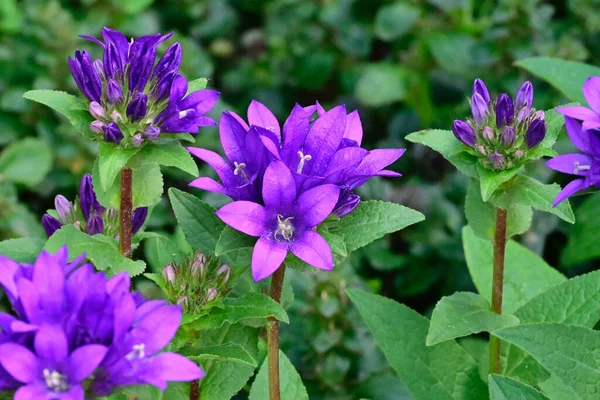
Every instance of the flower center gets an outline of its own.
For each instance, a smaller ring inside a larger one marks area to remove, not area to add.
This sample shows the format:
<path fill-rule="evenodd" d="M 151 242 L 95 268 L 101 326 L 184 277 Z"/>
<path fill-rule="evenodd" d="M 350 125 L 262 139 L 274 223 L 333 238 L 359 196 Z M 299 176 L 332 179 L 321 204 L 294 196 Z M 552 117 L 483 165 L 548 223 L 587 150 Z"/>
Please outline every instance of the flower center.
<path fill-rule="evenodd" d="M 56 371 L 51 371 L 48 369 L 44 369 L 43 374 L 47 387 L 51 390 L 57 392 L 63 392 L 68 391 L 69 387 L 66 376 L 61 374 Z"/>
<path fill-rule="evenodd" d="M 579 171 L 590 170 L 591 166 L 589 165 L 580 165 L 580 163 L 578 162 L 574 162 L 574 172 L 576 175 Z"/>
<path fill-rule="evenodd" d="M 274 234 L 274 239 L 278 239 L 277 235 L 281 235 L 285 240 L 290 241 L 291 237 L 293 236 L 294 228 L 290 220 L 294 219 L 294 217 L 283 218 L 284 215 L 278 214 L 277 219 L 278 224 L 277 229 Z"/>
<path fill-rule="evenodd" d="M 241 176 L 245 182 L 248 182 L 248 180 L 247 176 L 244 171 L 244 169 L 246 166 L 246 164 L 242 162 L 243 163 L 234 162 L 235 169 L 234 170 L 234 175 L 237 176 Z"/>
<path fill-rule="evenodd" d="M 302 173 L 303 168 L 306 161 L 310 161 L 312 158 L 312 156 L 308 154 L 306 155 L 304 155 L 302 151 L 298 151 L 298 155 L 300 159 L 297 169 L 297 173 Z"/>
<path fill-rule="evenodd" d="M 132 350 L 126 357 L 127 360 L 139 359 L 143 359 L 145 356 L 145 344 L 141 343 L 142 344 L 136 344 L 132 346 Z"/>

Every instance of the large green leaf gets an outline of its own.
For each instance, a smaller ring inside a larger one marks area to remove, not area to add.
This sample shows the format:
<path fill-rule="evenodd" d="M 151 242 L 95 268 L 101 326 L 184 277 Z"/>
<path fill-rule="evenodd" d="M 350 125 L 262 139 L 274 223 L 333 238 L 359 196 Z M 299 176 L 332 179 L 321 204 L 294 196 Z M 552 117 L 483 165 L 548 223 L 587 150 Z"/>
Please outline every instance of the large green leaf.
<path fill-rule="evenodd" d="M 99 142 L 99 152 L 97 160 L 100 186 L 99 188 L 104 192 L 108 192 L 109 188 L 112 186 L 115 179 L 122 169 L 126 166 L 128 161 L 141 150 L 137 148 L 126 149 L 116 148 L 113 144 L 104 142 Z"/>
<path fill-rule="evenodd" d="M 433 312 L 426 340 L 426 345 L 431 346 L 449 340 L 485 331 L 488 332 L 504 327 L 518 325 L 519 319 L 511 315 L 500 315 L 491 311 L 489 303 L 478 294 L 467 292 L 457 292 L 449 296 L 443 297 L 437 304 Z"/>
<path fill-rule="evenodd" d="M 582 93 L 583 84 L 588 77 L 600 75 L 600 68 L 591 65 L 578 62 L 546 57 L 536 57 L 520 60 L 514 64 L 545 80 L 569 98 L 570 100 L 585 104 L 586 101 Z"/>
<path fill-rule="evenodd" d="M 523 246 L 511 240 L 507 244 L 506 248 L 504 281 L 503 312 L 510 314 L 537 295 L 556 285 L 566 281 L 565 277 L 559 272 L 547 264 L 542 258 Z M 493 271 L 493 246 L 491 242 L 477 237 L 469 226 L 463 228 L 462 236 L 465 255 L 470 274 L 477 289 L 484 298 L 491 302 L 492 275 Z"/>
<path fill-rule="evenodd" d="M 306 389 L 303 384 L 300 376 L 286 355 L 280 349 L 279 354 L 279 371 L 281 398 L 287 400 L 308 400 L 308 395 Z M 250 390 L 249 400 L 265 400 L 269 398 L 269 384 L 268 363 L 265 359 Z"/>
<path fill-rule="evenodd" d="M 519 171 L 521 167 L 514 167 L 514 168 L 501 171 L 493 171 L 485 168 L 478 164 L 477 165 L 477 170 L 479 175 L 481 195 L 483 201 L 487 202 L 499 186 L 513 178 Z"/>
<path fill-rule="evenodd" d="M 407 93 L 407 85 L 408 77 L 407 70 L 397 64 L 384 62 L 368 64 L 364 67 L 358 80 L 355 87 L 355 97 L 363 104 L 374 107 L 390 104 L 397 101 L 403 100 Z"/>
<path fill-rule="evenodd" d="M 555 323 L 536 323 L 501 329 L 493 333 L 503 340 L 511 343 L 521 348 L 528 353 L 572 391 L 582 400 L 595 400 L 600 398 L 600 354 L 598 350 L 600 346 L 600 332 L 584 327 Z"/>
<path fill-rule="evenodd" d="M 177 168 L 195 177 L 199 174 L 196 163 L 188 151 L 179 143 L 163 143 L 159 144 L 146 144 L 136 156 L 136 160 L 140 159 L 144 163 L 157 163 L 161 165 L 173 167 Z"/>
<path fill-rule="evenodd" d="M 4 180 L 14 183 L 25 184 L 23 185 L 34 186 L 40 183 L 49 171 L 52 165 L 52 152 L 49 145 L 43 140 L 32 138 L 27 138 L 10 144 L 0 155 L 0 182 Z"/>
<path fill-rule="evenodd" d="M 490 400 L 548 400 L 547 397 L 532 387 L 518 381 L 501 375 L 491 374 L 489 377 L 489 384 Z"/>
<path fill-rule="evenodd" d="M 249 365 L 253 367 L 257 367 L 257 362 L 249 352 L 242 346 L 236 343 L 227 343 L 229 344 L 224 344 L 202 347 L 187 347 L 179 350 L 178 353 L 179 353 L 194 361 L 199 361 L 209 359 L 226 360 Z"/>
<path fill-rule="evenodd" d="M 199 78 L 194 80 L 193 80 L 188 83 L 188 89 L 186 95 L 188 95 L 193 92 L 205 89 L 207 85 L 208 81 L 206 78 Z"/>
<path fill-rule="evenodd" d="M 488 390 L 479 375 L 477 364 L 467 351 L 454 341 L 447 341 L 428 348 L 425 343 L 429 323 L 427 319 L 405 306 L 383 297 L 354 290 L 348 290 L 348 295 L 354 303 L 390 363 L 400 378 L 410 391 L 416 400 L 444 400 L 448 399 L 479 400 L 486 398 Z"/>
<path fill-rule="evenodd" d="M 600 246 L 597 245 L 600 243 L 600 229 L 598 229 L 598 217 L 600 214 L 600 195 L 591 195 L 576 209 L 577 221 L 573 226 L 568 236 L 568 243 L 564 250 L 561 261 L 565 264 L 570 266 L 600 257 Z"/>
<path fill-rule="evenodd" d="M 256 238 L 247 235 L 228 226 L 225 226 L 216 244 L 215 255 L 225 260 L 232 266 L 249 266 L 251 262 L 251 257 L 254 246 L 256 242 Z"/>
<path fill-rule="evenodd" d="M 89 126 L 93 119 L 88 110 L 86 102 L 79 98 L 65 92 L 53 90 L 33 90 L 25 93 L 23 97 L 27 99 L 32 100 L 45 105 L 53 109 L 68 118 L 71 123 L 79 132 L 88 137 L 92 135 Z"/>
<path fill-rule="evenodd" d="M 217 243 L 225 225 L 215 214 L 215 209 L 198 198 L 192 195 L 173 188 L 169 189 L 169 196 L 176 218 L 184 233 L 188 242 L 193 249 L 207 253 L 214 254 Z"/>
<path fill-rule="evenodd" d="M 43 248 L 45 243 L 44 239 L 33 237 L 27 237 L 25 238 L 19 238 L 0 241 L 0 255 L 4 256 L 21 263 L 33 263 Z"/>
<path fill-rule="evenodd" d="M 164 235 L 152 232 L 142 232 L 134 237 L 138 240 L 144 240 L 144 254 L 147 261 L 152 270 L 160 273 L 165 266 L 174 262 L 179 262 L 183 256 L 182 252 L 173 241 Z"/>

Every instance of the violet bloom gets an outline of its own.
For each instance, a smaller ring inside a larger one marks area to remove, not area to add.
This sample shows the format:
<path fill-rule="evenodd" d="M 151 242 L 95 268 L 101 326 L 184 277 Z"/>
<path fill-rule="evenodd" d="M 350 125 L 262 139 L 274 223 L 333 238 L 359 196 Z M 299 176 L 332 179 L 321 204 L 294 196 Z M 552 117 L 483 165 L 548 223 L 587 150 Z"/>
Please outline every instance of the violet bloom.
<path fill-rule="evenodd" d="M 333 269 L 333 257 L 330 247 L 322 236 L 315 232 L 314 228 L 329 216 L 338 201 L 339 188 L 331 184 L 321 185 L 308 190 L 297 197 L 296 185 L 292 173 L 286 165 L 278 160 L 270 164 L 265 173 L 262 193 L 265 206 L 247 201 L 237 201 L 226 205 L 217 211 L 218 217 L 231 227 L 251 236 L 259 237 L 252 254 L 252 269 L 254 280 L 258 281 L 268 277 L 281 266 L 289 251 L 305 262 L 319 269 L 329 270 Z"/>
<path fill-rule="evenodd" d="M 557 111 L 567 117 L 582 121 L 582 130 L 585 131 L 592 129 L 596 129 L 600 128 L 600 76 L 592 76 L 586 80 L 583 86 L 583 94 L 590 108 L 583 106 L 568 106 L 557 109 Z"/>
<path fill-rule="evenodd" d="M 565 117 L 565 126 L 570 139 L 573 143 L 583 154 L 568 154 L 560 155 L 549 160 L 546 164 L 550 168 L 560 172 L 577 176 L 581 178 L 572 181 L 566 185 L 556 198 L 553 205 L 556 206 L 566 199 L 572 196 L 578 192 L 592 187 L 596 187 L 600 188 L 600 131 L 596 130 L 586 130 L 582 129 L 582 124 L 573 118 L 569 117 Z"/>
<path fill-rule="evenodd" d="M 93 61 L 87 51 L 77 51 L 74 59 L 69 57 L 69 63 L 74 79 L 82 93 L 91 101 L 90 113 L 96 119 L 90 126 L 93 132 L 102 131 L 105 141 L 119 145 L 140 147 L 144 142 L 158 139 L 160 132 L 171 133 L 189 132 L 197 133 L 200 126 L 215 125 L 215 121 L 205 115 L 215 104 L 218 98 L 218 93 L 210 90 L 202 90 L 187 94 L 188 85 L 186 79 L 178 74 L 182 56 L 180 43 L 173 43 L 155 66 L 157 47 L 171 36 L 158 34 L 139 37 L 130 41 L 120 32 L 107 28 L 102 28 L 103 42 L 91 36 L 81 36 L 101 46 L 103 50 L 102 60 Z M 143 134 L 151 131 L 150 135 Z"/>

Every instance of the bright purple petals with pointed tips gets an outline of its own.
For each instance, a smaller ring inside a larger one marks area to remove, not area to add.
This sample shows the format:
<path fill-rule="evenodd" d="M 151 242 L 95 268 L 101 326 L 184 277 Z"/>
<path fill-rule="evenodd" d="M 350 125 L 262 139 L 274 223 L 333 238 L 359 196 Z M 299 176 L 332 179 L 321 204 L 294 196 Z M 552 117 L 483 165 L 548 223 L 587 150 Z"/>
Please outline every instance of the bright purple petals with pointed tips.
<path fill-rule="evenodd" d="M 281 133 L 279 124 L 276 118 L 270 110 L 263 104 L 253 99 L 248 108 L 248 121 L 250 126 L 255 125 L 266 129 L 272 132 L 281 140 Z"/>
<path fill-rule="evenodd" d="M 481 96 L 484 100 L 487 105 L 490 102 L 491 98 L 487 87 L 483 81 L 483 80 L 479 79 L 479 78 L 474 81 L 473 88 L 473 95 L 477 94 Z"/>
<path fill-rule="evenodd" d="M 323 237 L 317 233 L 311 230 L 307 230 L 290 248 L 291 252 L 306 263 L 316 268 L 324 270 L 333 270 L 333 257 L 331 249 Z"/>
<path fill-rule="evenodd" d="M 278 243 L 265 237 L 261 237 L 257 242 L 254 248 L 252 256 L 252 270 L 254 281 L 257 282 L 270 276 L 280 267 L 286 257 L 288 252 L 285 244 Z"/>
<path fill-rule="evenodd" d="M 600 76 L 593 76 L 588 78 L 585 82 L 583 86 L 583 94 L 587 102 L 591 108 L 593 110 L 597 113 L 600 113 Z"/>
<path fill-rule="evenodd" d="M 267 211 L 264 207 L 258 204 L 247 201 L 235 201 L 224 206 L 216 212 L 216 215 L 225 223 L 238 230 L 251 236 L 260 236 L 265 230 L 265 226 L 269 218 Z"/>
<path fill-rule="evenodd" d="M 472 127 L 467 123 L 463 121 L 459 120 L 455 120 L 452 126 L 452 130 L 456 138 L 468 146 L 472 147 L 475 145 L 476 141 L 475 133 Z"/>

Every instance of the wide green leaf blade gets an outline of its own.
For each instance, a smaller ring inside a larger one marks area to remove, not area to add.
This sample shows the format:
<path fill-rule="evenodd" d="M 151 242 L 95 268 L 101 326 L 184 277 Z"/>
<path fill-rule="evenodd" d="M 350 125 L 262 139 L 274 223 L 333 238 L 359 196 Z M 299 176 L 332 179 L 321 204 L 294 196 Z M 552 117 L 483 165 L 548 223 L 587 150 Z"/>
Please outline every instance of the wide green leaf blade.
<path fill-rule="evenodd" d="M 308 395 L 306 389 L 303 384 L 300 376 L 287 356 L 280 350 L 279 353 L 279 370 L 281 398 L 287 400 L 308 400 Z M 265 359 L 250 390 L 249 400 L 264 400 L 269 398 L 269 384 L 268 363 Z"/>
<path fill-rule="evenodd" d="M 89 137 L 92 134 L 88 126 L 93 120 L 89 112 L 86 102 L 79 98 L 65 92 L 53 90 L 34 90 L 24 93 L 23 97 L 27 99 L 32 100 L 45 105 L 53 109 L 69 119 L 74 128 L 84 135 Z"/>
<path fill-rule="evenodd" d="M 479 175 L 481 195 L 482 199 L 486 202 L 490 199 L 494 192 L 499 186 L 513 178 L 519 171 L 521 167 L 516 167 L 511 169 L 500 171 L 494 171 L 486 169 L 479 164 L 477 164 L 477 170 Z"/>
<path fill-rule="evenodd" d="M 390 363 L 400 378 L 410 391 L 416 400 L 444 400 L 448 399 L 479 400 L 486 398 L 488 390 L 479 375 L 477 364 L 467 351 L 454 341 L 447 341 L 428 348 L 425 343 L 429 323 L 427 319 L 405 306 L 383 297 L 354 290 L 348 290 L 348 295 L 354 303 Z"/>
<path fill-rule="evenodd" d="M 489 377 L 489 384 L 490 400 L 548 400 L 548 398 L 532 387 L 513 379 L 501 375 L 491 374 Z"/>
<path fill-rule="evenodd" d="M 257 362 L 249 352 L 241 345 L 234 343 L 227 343 L 229 344 L 224 344 L 202 347 L 187 347 L 181 349 L 177 352 L 194 361 L 198 361 L 210 359 L 225 360 L 249 365 L 253 367 L 257 367 Z"/>
<path fill-rule="evenodd" d="M 100 142 L 99 145 L 99 152 L 97 162 L 99 175 L 100 188 L 103 192 L 107 192 L 112 185 L 120 171 L 126 166 L 128 161 L 140 150 L 137 148 L 126 149 L 116 148 L 112 143 Z"/>
<path fill-rule="evenodd" d="M 179 143 L 163 143 L 159 144 L 146 144 L 136 156 L 136 160 L 140 158 L 142 163 L 155 163 L 166 166 L 175 167 L 194 176 L 198 176 L 199 172 L 196 163 L 188 151 Z"/>
<path fill-rule="evenodd" d="M 484 298 L 477 294 L 468 292 L 457 292 L 449 296 L 443 297 L 437 304 L 432 314 L 430 325 L 426 340 L 427 347 L 449 340 L 485 331 L 488 332 L 505 327 L 517 325 L 519 322 L 518 318 L 511 315 L 500 315 L 491 311 L 489 303 Z"/>
<path fill-rule="evenodd" d="M 206 88 L 208 82 L 208 78 L 199 78 L 188 82 L 188 89 L 186 95 L 188 95 L 196 91 L 202 90 Z"/>
<path fill-rule="evenodd" d="M 17 238 L 0 241 L 0 255 L 7 257 L 20 263 L 33 263 L 45 245 L 45 241 L 43 239 L 34 237 L 27 237 L 25 238 Z"/>
<path fill-rule="evenodd" d="M 0 181 L 5 181 L 32 186 L 39 184 L 44 178 L 51 168 L 53 159 L 52 152 L 49 145 L 43 140 L 32 138 L 27 138 L 13 143 L 3 150 L 0 156 Z"/>

